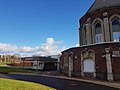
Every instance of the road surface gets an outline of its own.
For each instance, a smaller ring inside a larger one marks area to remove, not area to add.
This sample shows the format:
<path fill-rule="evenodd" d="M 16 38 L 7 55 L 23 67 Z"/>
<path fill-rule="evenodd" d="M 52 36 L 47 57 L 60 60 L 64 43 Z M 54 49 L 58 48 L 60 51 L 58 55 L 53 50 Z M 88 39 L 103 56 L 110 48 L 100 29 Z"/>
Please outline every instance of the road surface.
<path fill-rule="evenodd" d="M 105 86 L 95 84 L 83 82 L 71 80 L 62 79 L 49 77 L 40 76 L 26 75 L 12 74 L 0 74 L 0 77 L 3 78 L 7 78 L 19 80 L 28 81 L 37 83 L 49 86 L 57 89 L 58 90 L 120 90 L 118 89 L 112 88 Z"/>

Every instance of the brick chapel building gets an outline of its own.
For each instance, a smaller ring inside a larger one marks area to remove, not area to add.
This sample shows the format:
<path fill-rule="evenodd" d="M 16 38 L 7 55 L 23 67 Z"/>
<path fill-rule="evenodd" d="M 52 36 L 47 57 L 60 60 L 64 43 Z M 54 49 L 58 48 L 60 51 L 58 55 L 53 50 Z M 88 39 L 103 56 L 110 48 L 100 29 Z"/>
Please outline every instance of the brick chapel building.
<path fill-rule="evenodd" d="M 79 31 L 80 35 L 80 46 L 78 47 L 74 47 L 66 50 L 62 52 L 61 59 L 61 73 L 70 76 L 75 76 L 91 78 L 98 79 L 102 79 L 111 81 L 116 80 L 120 80 L 120 0 L 95 0 L 93 4 L 83 17 L 80 20 L 80 26 Z"/>

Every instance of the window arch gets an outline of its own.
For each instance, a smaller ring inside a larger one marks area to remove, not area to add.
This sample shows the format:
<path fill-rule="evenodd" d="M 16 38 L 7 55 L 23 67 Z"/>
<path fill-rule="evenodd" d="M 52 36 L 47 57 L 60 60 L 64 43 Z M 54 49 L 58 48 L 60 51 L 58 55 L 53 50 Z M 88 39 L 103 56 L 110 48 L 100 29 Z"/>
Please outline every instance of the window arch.
<path fill-rule="evenodd" d="M 95 52 L 91 49 L 87 50 L 89 49 L 86 49 L 82 51 L 81 54 L 81 75 L 84 76 L 85 76 L 85 73 L 92 75 L 94 77 L 96 77 L 96 73 L 95 64 Z"/>
<path fill-rule="evenodd" d="M 95 26 L 95 42 L 97 43 L 101 43 L 102 41 L 102 28 L 100 23 L 98 21 Z"/>
<path fill-rule="evenodd" d="M 119 42 L 120 40 L 120 23 L 117 19 L 113 19 L 112 22 L 112 26 L 113 38 L 114 43 L 115 42 Z"/>

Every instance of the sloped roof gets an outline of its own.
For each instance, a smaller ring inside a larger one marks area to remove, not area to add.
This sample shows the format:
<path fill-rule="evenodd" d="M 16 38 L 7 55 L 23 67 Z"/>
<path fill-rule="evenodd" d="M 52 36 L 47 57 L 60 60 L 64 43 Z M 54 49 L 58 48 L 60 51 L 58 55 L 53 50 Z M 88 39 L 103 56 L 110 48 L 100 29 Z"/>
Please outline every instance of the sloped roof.
<path fill-rule="evenodd" d="M 36 61 L 42 61 L 47 62 L 45 61 L 49 62 L 47 61 L 52 62 L 57 62 L 59 60 L 54 58 L 48 57 L 25 57 L 21 59 L 23 60 Z"/>
<path fill-rule="evenodd" d="M 95 0 L 95 1 L 88 11 L 87 13 L 93 12 L 93 11 L 107 7 L 116 6 L 120 6 L 120 0 Z"/>

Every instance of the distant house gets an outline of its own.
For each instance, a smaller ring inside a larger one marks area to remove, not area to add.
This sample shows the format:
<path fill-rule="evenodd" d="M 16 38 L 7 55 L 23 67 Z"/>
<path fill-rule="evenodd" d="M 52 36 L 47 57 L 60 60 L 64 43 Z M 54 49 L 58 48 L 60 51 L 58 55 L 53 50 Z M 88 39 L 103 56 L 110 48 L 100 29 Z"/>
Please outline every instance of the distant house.
<path fill-rule="evenodd" d="M 12 64 L 14 66 L 22 66 L 22 61 L 20 57 L 15 57 Z"/>
<path fill-rule="evenodd" d="M 42 70 L 57 70 L 58 62 L 59 64 L 58 59 L 49 57 L 25 57 L 23 58 L 16 58 L 13 63 L 14 66 L 18 66 L 22 68 L 29 69 Z"/>

